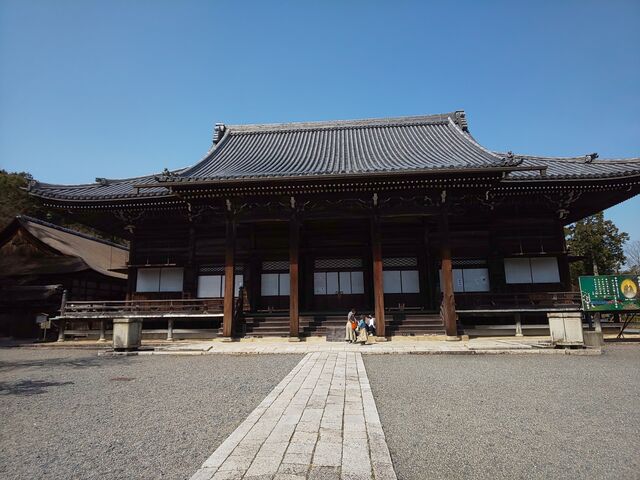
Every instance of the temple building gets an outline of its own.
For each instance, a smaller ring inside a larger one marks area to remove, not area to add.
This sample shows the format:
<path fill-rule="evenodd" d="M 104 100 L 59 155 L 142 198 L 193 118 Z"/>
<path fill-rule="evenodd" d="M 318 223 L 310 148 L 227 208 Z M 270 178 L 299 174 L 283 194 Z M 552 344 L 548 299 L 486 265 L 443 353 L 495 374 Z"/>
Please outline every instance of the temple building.
<path fill-rule="evenodd" d="M 28 190 L 47 205 L 73 212 L 93 227 L 130 240 L 127 301 L 89 309 L 80 302 L 68 306 L 65 318 L 99 315 L 106 317 L 137 315 L 148 321 L 168 318 L 170 337 L 174 321 L 203 321 L 209 329 L 220 323 L 222 336 L 265 335 L 298 337 L 324 334 L 328 326 L 343 325 L 349 308 L 376 316 L 378 336 L 431 334 L 438 333 L 453 337 L 482 322 L 536 322 L 549 311 L 579 310 L 579 300 L 571 287 L 563 226 L 635 196 L 640 190 L 640 159 L 602 160 L 595 153 L 567 158 L 534 156 L 488 150 L 472 137 L 464 111 L 444 114 L 395 118 L 257 125 L 215 125 L 212 146 L 202 160 L 189 167 L 160 174 L 122 180 L 98 178 L 93 185 L 53 185 L 32 181 Z"/>
<path fill-rule="evenodd" d="M 70 301 L 122 300 L 126 297 L 127 278 L 125 269 L 128 258 L 128 248 L 120 245 L 28 216 L 19 215 L 0 232 L 0 336 L 35 337 L 42 335 L 36 321 L 38 315 L 56 316 L 64 298 Z M 80 335 L 86 336 L 92 328 L 91 321 L 75 321 L 75 327 L 81 329 Z"/>

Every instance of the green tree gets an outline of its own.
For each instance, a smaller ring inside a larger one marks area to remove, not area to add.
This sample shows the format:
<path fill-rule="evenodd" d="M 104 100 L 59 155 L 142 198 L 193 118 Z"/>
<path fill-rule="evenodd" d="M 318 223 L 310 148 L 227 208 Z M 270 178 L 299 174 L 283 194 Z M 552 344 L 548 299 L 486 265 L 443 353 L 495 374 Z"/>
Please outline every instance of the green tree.
<path fill-rule="evenodd" d="M 32 216 L 43 216 L 44 211 L 34 198 L 30 196 L 24 189 L 32 177 L 25 172 L 15 173 L 9 173 L 4 170 L 0 170 L 0 228 L 4 228 L 7 224 L 11 222 L 16 215 L 20 214 L 24 214 Z"/>
<path fill-rule="evenodd" d="M 625 249 L 627 272 L 636 275 L 640 275 L 640 240 L 636 240 L 627 244 Z"/>
<path fill-rule="evenodd" d="M 5 228 L 17 215 L 27 215 L 94 236 L 120 243 L 124 243 L 121 239 L 102 233 L 84 224 L 91 224 L 86 218 L 84 223 L 82 218 L 72 216 L 60 210 L 45 207 L 34 197 L 28 194 L 26 188 L 33 177 L 25 172 L 16 173 L 0 170 L 0 230 Z"/>
<path fill-rule="evenodd" d="M 620 231 L 611 220 L 606 220 L 602 211 L 577 222 L 565 229 L 568 250 L 571 255 L 584 257 L 584 261 L 572 263 L 571 268 L 572 282 L 577 283 L 578 275 L 590 275 L 597 274 L 604 275 L 618 273 L 625 261 L 624 247 L 629 238 L 628 234 Z"/>

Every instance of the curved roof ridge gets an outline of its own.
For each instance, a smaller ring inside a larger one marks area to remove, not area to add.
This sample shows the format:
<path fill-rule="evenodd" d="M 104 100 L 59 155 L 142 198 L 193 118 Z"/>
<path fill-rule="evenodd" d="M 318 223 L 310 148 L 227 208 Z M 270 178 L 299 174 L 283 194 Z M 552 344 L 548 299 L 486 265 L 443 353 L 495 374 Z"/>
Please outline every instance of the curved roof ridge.
<path fill-rule="evenodd" d="M 459 126 L 453 119 L 449 118 L 451 125 L 455 130 L 459 134 L 465 138 L 466 140 L 470 142 L 476 147 L 500 161 L 504 163 L 506 159 L 507 161 L 508 153 L 501 153 L 493 151 L 487 148 L 482 145 L 467 131 L 462 130 Z"/>
<path fill-rule="evenodd" d="M 326 129 L 349 128 L 385 126 L 446 123 L 448 119 L 455 118 L 455 112 L 438 114 L 388 117 L 357 119 L 316 121 L 308 122 L 294 122 L 259 124 L 233 124 L 225 125 L 226 129 L 232 133 L 254 133 L 278 131 Z"/>
<path fill-rule="evenodd" d="M 514 156 L 528 160 L 535 160 L 556 161 L 572 163 L 572 162 L 579 163 L 604 164 L 621 163 L 635 163 L 640 162 L 640 157 L 616 158 L 601 158 L 599 157 L 588 162 L 584 159 L 593 154 L 589 154 L 578 156 L 554 156 L 534 155 L 514 153 Z M 493 152 L 499 155 L 507 155 L 504 153 L 495 151 Z"/>
<path fill-rule="evenodd" d="M 150 174 L 117 179 L 105 178 L 109 185 L 103 185 L 99 182 L 86 183 L 80 184 L 58 184 L 42 182 L 35 180 L 36 184 L 35 189 L 51 187 L 59 188 L 80 189 L 85 188 L 106 186 L 116 184 L 126 183 L 148 179 L 153 181 L 154 177 L 164 174 L 162 171 Z M 179 175 L 191 167 L 189 166 L 169 171 L 173 174 Z"/>

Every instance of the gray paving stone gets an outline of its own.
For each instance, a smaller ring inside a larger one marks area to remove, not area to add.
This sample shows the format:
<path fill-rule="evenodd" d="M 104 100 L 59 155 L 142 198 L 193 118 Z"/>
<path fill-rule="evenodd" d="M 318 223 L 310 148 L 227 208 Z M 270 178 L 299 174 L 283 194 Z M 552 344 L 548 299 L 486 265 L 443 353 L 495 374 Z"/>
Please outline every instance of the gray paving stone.
<path fill-rule="evenodd" d="M 282 463 L 279 468 L 278 474 L 286 474 L 303 475 L 305 479 L 309 469 L 309 465 L 303 464 L 294 464 Z"/>
<path fill-rule="evenodd" d="M 341 480 L 340 469 L 335 467 L 315 466 L 311 466 L 308 476 L 308 480 Z"/>
<path fill-rule="evenodd" d="M 215 478 L 270 479 L 370 479 L 375 474 L 377 480 L 396 480 L 395 474 L 360 352 L 322 352 L 310 353 L 300 362 L 211 456 L 193 478 L 199 480 Z"/>
<path fill-rule="evenodd" d="M 315 466 L 327 466 L 340 467 L 342 462 L 342 445 L 341 441 L 332 443 L 324 441 L 319 441 L 315 449 L 312 464 Z"/>

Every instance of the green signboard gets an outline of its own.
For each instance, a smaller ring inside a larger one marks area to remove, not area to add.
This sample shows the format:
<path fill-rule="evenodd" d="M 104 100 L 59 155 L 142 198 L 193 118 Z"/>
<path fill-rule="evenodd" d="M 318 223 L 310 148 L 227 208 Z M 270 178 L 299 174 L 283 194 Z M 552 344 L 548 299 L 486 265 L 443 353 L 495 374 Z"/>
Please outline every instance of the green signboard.
<path fill-rule="evenodd" d="M 583 276 L 579 277 L 579 281 L 583 310 L 587 312 L 592 311 L 640 311 L 640 276 L 634 275 L 603 275 L 599 276 Z"/>

